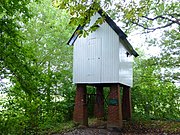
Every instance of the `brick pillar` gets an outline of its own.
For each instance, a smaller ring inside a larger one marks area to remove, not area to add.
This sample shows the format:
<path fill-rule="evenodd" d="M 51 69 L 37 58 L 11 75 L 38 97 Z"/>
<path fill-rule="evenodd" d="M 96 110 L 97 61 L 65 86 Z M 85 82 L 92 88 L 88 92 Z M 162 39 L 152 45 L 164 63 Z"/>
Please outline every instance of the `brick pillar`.
<path fill-rule="evenodd" d="M 103 86 L 96 86 L 96 96 L 94 108 L 94 116 L 99 119 L 102 120 L 104 116 L 104 99 L 103 90 Z"/>
<path fill-rule="evenodd" d="M 113 127 L 118 128 L 122 128 L 122 112 L 121 108 L 120 93 L 120 85 L 118 84 L 112 84 L 110 88 L 110 93 L 108 99 L 109 97 L 108 114 L 108 118 L 107 127 L 109 128 Z"/>
<path fill-rule="evenodd" d="M 82 84 L 77 84 L 76 90 L 75 105 L 73 114 L 73 118 L 74 122 L 81 124 L 79 125 L 83 125 L 87 126 L 88 124 L 87 108 L 86 99 L 87 90 L 86 89 L 86 85 Z"/>
<path fill-rule="evenodd" d="M 123 119 L 126 120 L 130 120 L 132 116 L 131 107 L 131 94 L 130 87 L 128 86 L 123 86 L 123 91 L 122 104 L 122 108 L 123 112 L 122 110 Z"/>

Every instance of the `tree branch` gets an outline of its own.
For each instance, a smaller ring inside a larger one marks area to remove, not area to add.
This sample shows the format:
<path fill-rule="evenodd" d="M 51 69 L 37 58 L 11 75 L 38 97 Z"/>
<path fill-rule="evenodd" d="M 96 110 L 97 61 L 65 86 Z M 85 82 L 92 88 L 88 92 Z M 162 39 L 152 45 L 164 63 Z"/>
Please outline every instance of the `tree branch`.
<path fill-rule="evenodd" d="M 174 24 L 180 25 L 180 19 L 178 18 L 180 15 L 180 14 L 167 14 L 163 15 L 160 15 L 153 18 L 151 18 L 147 16 L 143 16 L 141 17 L 145 19 L 145 22 L 150 21 L 157 21 L 155 20 L 160 19 L 162 20 L 161 24 L 163 25 L 152 28 L 154 27 L 151 27 L 146 26 L 142 23 L 139 23 L 139 19 L 138 18 L 135 22 L 131 22 L 131 23 L 143 28 L 143 29 L 147 30 L 147 33 L 152 32 L 153 32 L 158 29 L 162 29 L 170 26 Z M 163 20 L 167 20 L 168 21 L 164 24 L 162 24 L 163 22 Z"/>
<path fill-rule="evenodd" d="M 165 25 L 153 28 L 151 28 L 147 27 L 142 24 L 140 24 L 136 22 L 131 22 L 131 23 L 141 27 L 144 29 L 148 30 L 148 32 L 154 32 L 155 30 L 165 28 L 172 25 L 173 23 L 174 22 L 168 23 Z"/>
<path fill-rule="evenodd" d="M 179 19 L 175 17 L 173 17 L 175 16 L 171 14 L 171 16 L 170 14 L 167 16 L 170 16 L 175 19 L 175 20 L 169 18 L 162 15 L 157 16 L 153 18 L 150 18 L 146 16 L 141 16 L 144 18 L 148 20 L 154 21 L 155 20 L 160 19 L 158 18 L 162 19 L 167 20 L 173 23 L 175 23 L 179 25 L 180 25 L 180 19 Z M 178 15 L 178 14 L 177 13 L 177 15 Z"/>

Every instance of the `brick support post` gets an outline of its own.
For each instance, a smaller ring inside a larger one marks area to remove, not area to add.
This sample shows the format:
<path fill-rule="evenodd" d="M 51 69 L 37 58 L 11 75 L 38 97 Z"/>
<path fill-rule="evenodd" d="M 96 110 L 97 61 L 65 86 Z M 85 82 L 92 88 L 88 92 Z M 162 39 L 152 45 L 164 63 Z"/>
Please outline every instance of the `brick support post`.
<path fill-rule="evenodd" d="M 123 86 L 123 91 L 122 104 L 122 108 L 123 112 L 122 110 L 123 119 L 126 120 L 130 120 L 132 116 L 131 107 L 131 94 L 130 87 L 128 86 Z"/>
<path fill-rule="evenodd" d="M 86 96 L 87 92 L 86 87 L 86 85 L 82 84 L 77 84 L 76 90 L 75 105 L 74 109 L 73 118 L 74 122 L 79 123 L 81 125 L 88 126 L 88 120 L 87 111 Z"/>
<path fill-rule="evenodd" d="M 94 108 L 94 116 L 99 119 L 102 120 L 104 116 L 104 99 L 103 90 L 103 86 L 96 86 L 96 96 Z"/>
<path fill-rule="evenodd" d="M 122 128 L 122 112 L 121 107 L 120 92 L 120 85 L 118 84 L 112 84 L 110 88 L 110 93 L 108 99 L 109 97 L 108 114 L 108 118 L 107 127 L 110 128 L 114 127 L 117 128 Z"/>

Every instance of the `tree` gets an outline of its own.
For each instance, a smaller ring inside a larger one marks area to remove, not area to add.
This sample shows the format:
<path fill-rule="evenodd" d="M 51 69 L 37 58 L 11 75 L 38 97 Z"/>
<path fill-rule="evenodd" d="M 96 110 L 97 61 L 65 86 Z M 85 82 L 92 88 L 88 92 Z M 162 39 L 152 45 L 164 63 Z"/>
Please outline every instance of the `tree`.
<path fill-rule="evenodd" d="M 180 17 L 179 11 L 180 11 L 178 7 L 179 7 L 180 3 L 178 1 L 174 0 L 168 1 L 160 0 L 156 1 L 150 0 L 145 1 L 141 0 L 138 2 L 132 1 L 129 3 L 124 4 L 120 4 L 123 5 L 122 8 L 118 2 L 116 5 L 116 12 L 124 11 L 123 13 L 123 17 L 126 23 L 126 24 L 133 25 L 141 27 L 147 32 L 152 32 L 158 29 L 161 29 L 173 26 L 179 26 L 180 24 L 179 16 Z"/>
<path fill-rule="evenodd" d="M 161 76 L 164 80 L 168 80 L 174 83 L 178 83 L 179 77 L 179 72 L 178 70 L 180 66 L 180 59 L 179 55 L 180 51 L 179 45 L 180 47 L 180 43 L 179 41 L 180 37 L 178 33 L 179 33 L 177 29 L 171 29 L 173 30 L 165 31 L 165 34 L 160 38 L 162 39 L 158 39 L 156 38 L 151 40 L 150 43 L 152 45 L 159 45 L 159 46 L 161 49 L 160 55 L 153 58 L 156 62 L 157 65 L 161 66 L 163 72 L 161 72 Z"/>
<path fill-rule="evenodd" d="M 30 18 L 31 14 L 31 12 L 29 11 L 27 6 L 30 2 L 30 0 L 25 0 L 19 1 L 21 0 L 7 1 L 4 0 L 0 2 L 1 5 L 0 10 L 1 11 L 0 18 L 0 31 L 1 37 L 0 41 L 1 45 L 0 48 L 1 54 L 0 58 L 1 64 L 1 71 L 5 71 L 4 67 L 5 68 L 7 68 L 8 64 L 8 57 L 11 57 L 11 55 L 14 55 L 13 52 L 19 52 L 19 51 L 21 48 L 19 43 L 18 43 L 21 38 L 20 34 L 19 36 L 20 26 L 21 28 L 19 21 L 20 20 L 24 22 L 25 22 Z"/>
<path fill-rule="evenodd" d="M 72 70 L 72 47 L 66 45 L 67 41 L 70 36 L 70 32 L 74 28 L 66 25 L 69 21 L 69 17 L 67 13 L 63 10 L 59 10 L 53 7 L 52 6 L 49 0 L 45 0 L 42 4 L 38 6 L 35 3 L 32 7 L 33 9 L 36 8 L 34 11 L 35 17 L 31 19 L 26 28 L 24 28 L 28 30 L 24 32 L 27 39 L 24 43 L 24 45 L 32 48 L 36 60 L 34 64 L 36 68 L 41 68 L 39 77 L 43 77 L 38 81 L 43 83 L 39 89 L 41 94 L 41 98 L 45 100 L 44 107 L 46 115 L 49 120 L 53 120 L 48 116 L 52 116 L 55 120 L 57 118 L 55 113 L 59 113 L 59 117 L 60 121 L 71 118 L 72 109 L 73 105 L 71 104 L 74 95 L 70 94 L 73 93 L 72 76 L 71 74 Z M 59 103 L 55 104 L 52 102 L 56 99 L 57 100 L 62 100 L 63 97 L 63 102 L 67 103 L 66 104 L 63 111 L 63 106 L 58 109 Z"/>
<path fill-rule="evenodd" d="M 13 25 L 8 26 L 13 28 L 15 36 L 7 30 L 1 33 L 2 38 L 1 41 L 1 48 L 2 52 L 1 59 L 1 68 L 3 72 L 1 72 L 2 77 L 9 78 L 13 86 L 5 91 L 7 94 L 8 99 L 3 105 L 5 109 L 1 114 L 2 120 L 1 130 L 3 134 L 21 134 L 24 132 L 38 132 L 39 128 L 46 127 L 49 125 L 66 120 L 70 119 L 73 105 L 72 103 L 73 97 L 73 86 L 71 81 L 72 53 L 72 48 L 66 45 L 66 43 L 70 35 L 69 34 L 72 29 L 71 27 L 66 27 L 66 23 L 69 22 L 69 17 L 66 12 L 52 7 L 50 0 L 44 0 L 39 3 L 31 2 L 25 6 L 27 11 L 31 13 L 31 18 L 27 18 L 25 22 L 23 17 L 19 16 L 19 14 L 24 14 L 18 12 L 13 15 L 15 19 L 10 21 Z M 63 102 L 58 101 L 61 99 Z"/>
<path fill-rule="evenodd" d="M 133 1 L 117 1 L 107 0 L 103 1 L 99 0 L 86 1 L 82 0 L 78 1 L 70 0 L 59 1 L 53 0 L 54 6 L 58 7 L 61 9 L 67 9 L 72 16 L 71 17 L 71 22 L 77 25 L 78 24 L 85 24 L 90 20 L 86 19 L 89 18 L 96 12 L 101 8 L 108 12 L 111 16 L 119 21 L 124 21 L 125 23 L 125 29 L 128 29 L 133 26 L 139 26 L 143 28 L 147 32 L 151 32 L 160 29 L 172 26 L 173 25 L 180 25 L 180 23 L 179 16 L 180 18 L 179 9 L 179 2 L 175 0 L 168 1 L 160 0 L 156 1 L 152 0 L 143 1 L 145 0 L 136 1 L 132 0 Z M 114 5 L 112 8 L 112 4 Z"/>
<path fill-rule="evenodd" d="M 174 83 L 171 82 L 171 80 L 168 80 L 169 78 L 164 79 L 161 75 L 161 65 L 156 64 L 156 60 L 155 60 L 151 58 L 146 58 L 142 53 L 140 58 L 136 58 L 134 66 L 134 85 L 132 89 L 132 93 L 133 111 L 136 118 L 143 117 L 147 119 L 147 118 L 156 119 L 175 119 L 179 118 L 179 88 L 176 87 Z"/>

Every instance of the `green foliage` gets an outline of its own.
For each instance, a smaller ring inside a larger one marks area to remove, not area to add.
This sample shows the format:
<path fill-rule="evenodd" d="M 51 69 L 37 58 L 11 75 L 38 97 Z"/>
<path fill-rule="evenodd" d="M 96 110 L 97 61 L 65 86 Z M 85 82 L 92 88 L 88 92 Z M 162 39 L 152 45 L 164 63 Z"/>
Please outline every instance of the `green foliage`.
<path fill-rule="evenodd" d="M 180 103 L 179 94 L 179 88 L 176 87 L 170 80 L 164 79 L 161 75 L 161 66 L 157 65 L 156 64 L 156 60 L 151 58 L 147 59 L 137 58 L 134 67 L 134 85 L 132 89 L 132 98 L 135 117 L 139 116 L 140 117 L 144 117 L 154 119 L 176 119 L 180 117 L 179 113 L 180 109 L 179 107 Z"/>
<path fill-rule="evenodd" d="M 4 25 L 2 25 L 3 31 L 1 34 L 1 46 L 2 54 L 0 59 L 1 63 L 1 78 L 9 78 L 12 84 L 12 87 L 2 90 L 9 95 L 6 103 L 2 104 L 4 109 L 1 113 L 1 121 L 2 123 L 0 132 L 3 134 L 34 134 L 39 132 L 42 127 L 52 127 L 52 124 L 56 125 L 58 123 L 65 121 L 70 120 L 72 116 L 74 93 L 74 87 L 71 82 L 72 78 L 71 71 L 72 73 L 72 48 L 71 48 L 65 44 L 70 36 L 69 34 L 73 27 L 67 27 L 66 24 L 70 21 L 67 12 L 53 8 L 49 0 L 45 0 L 40 3 L 33 2 L 27 5 L 26 4 L 27 12 L 31 13 L 31 17 L 25 21 L 23 17 L 19 17 L 19 12 L 15 13 L 14 15 L 15 20 L 9 20 L 9 27 L 13 27 L 14 33 L 8 31 Z M 4 20 L 4 17 L 0 20 L 5 24 Z"/>
<path fill-rule="evenodd" d="M 92 16 L 101 8 L 100 5 L 101 1 L 99 0 L 98 0 L 91 2 L 86 1 L 82 0 L 78 1 L 71 0 L 65 1 L 59 1 L 53 0 L 53 4 L 54 6 L 59 8 L 60 9 L 64 9 L 69 12 L 70 16 L 70 20 L 69 25 L 74 26 L 78 26 L 80 24 L 82 26 L 89 24 L 91 16 Z M 99 18 L 91 27 L 86 30 L 83 30 L 82 36 L 83 34 L 84 38 L 86 36 L 91 32 L 96 30 L 98 28 L 97 26 L 98 24 L 102 24 L 104 22 L 104 18 Z"/>
<path fill-rule="evenodd" d="M 131 8 L 127 9 L 129 13 L 132 9 L 134 12 L 131 16 L 135 16 L 135 20 L 130 19 L 126 20 L 125 13 L 124 20 L 131 22 L 131 23 L 141 27 L 147 32 L 151 32 L 160 29 L 164 28 L 164 30 L 161 30 L 161 36 L 150 40 L 152 41 L 147 40 L 148 46 L 155 46 L 160 48 L 161 50 L 160 54 L 149 58 L 150 59 L 144 59 L 140 58 L 136 60 L 134 67 L 134 77 L 133 98 L 133 105 L 136 118 L 139 114 L 139 116 L 148 117 L 154 119 L 177 119 L 180 117 L 179 113 L 180 109 L 180 100 L 179 102 L 180 89 L 175 84 L 175 82 L 178 82 L 179 78 L 178 72 L 180 60 L 179 57 L 179 22 L 177 21 L 179 17 L 179 7 L 178 9 L 179 2 L 175 1 L 167 2 L 161 1 L 161 0 L 156 3 L 150 0 L 151 1 L 140 1 L 140 5 L 136 5 L 135 8 Z M 140 16 L 136 13 L 141 12 Z"/>
<path fill-rule="evenodd" d="M 162 37 L 161 39 L 156 39 L 158 38 L 152 39 L 153 43 L 150 42 L 150 45 L 153 45 L 158 44 L 162 51 L 161 51 L 160 55 L 154 58 L 156 60 L 156 64 L 158 64 L 162 69 L 163 67 L 164 71 L 162 74 L 163 79 L 168 80 L 170 80 L 172 82 L 176 82 L 180 79 L 179 75 L 179 71 L 178 70 L 180 67 L 179 62 L 180 64 L 180 58 L 179 53 L 180 53 L 179 49 L 180 43 L 180 38 L 178 30 L 178 28 L 174 29 L 168 31 L 165 31 L 165 33 Z"/>
<path fill-rule="evenodd" d="M 179 21 L 178 21 L 180 16 L 179 13 L 179 5 L 180 3 L 177 1 L 166 1 L 160 0 L 156 1 L 152 0 L 144 1 L 145 0 L 142 0 L 138 1 L 128 1 L 124 3 L 121 1 L 116 4 L 115 10 L 111 11 L 116 13 L 116 18 L 120 21 L 121 21 L 125 22 L 124 29 L 129 31 L 129 30 L 133 28 L 137 28 L 136 26 L 142 27 L 144 32 L 152 32 L 158 29 L 162 29 L 171 27 L 172 26 L 176 26 L 180 25 Z"/>

